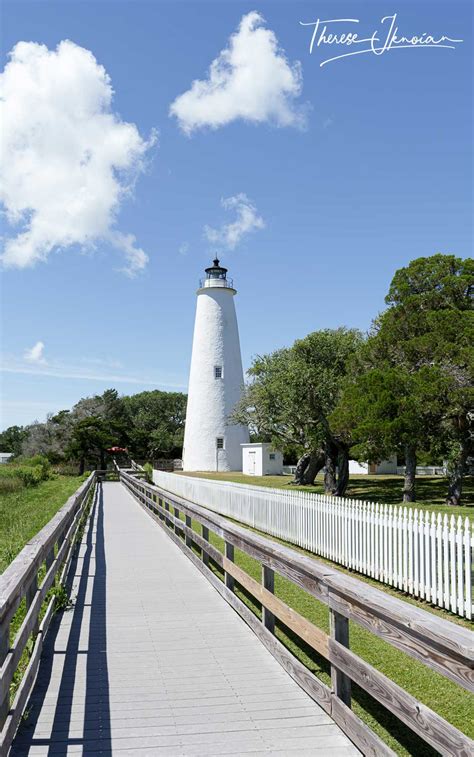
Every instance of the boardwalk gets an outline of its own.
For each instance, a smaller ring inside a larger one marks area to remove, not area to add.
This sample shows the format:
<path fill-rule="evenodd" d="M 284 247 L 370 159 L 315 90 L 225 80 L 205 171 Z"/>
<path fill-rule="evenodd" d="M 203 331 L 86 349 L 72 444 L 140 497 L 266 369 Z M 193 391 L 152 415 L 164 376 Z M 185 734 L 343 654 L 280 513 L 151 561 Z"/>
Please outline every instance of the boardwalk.
<path fill-rule="evenodd" d="M 28 720 L 20 727 L 12 751 L 13 755 L 63 755 L 72 754 L 205 755 L 250 754 L 350 756 L 360 754 L 334 722 L 288 676 L 243 621 L 119 483 L 106 483 L 96 502 L 92 525 L 84 537 L 73 581 L 74 609 L 63 614 L 48 634 L 38 677 L 30 702 Z"/>

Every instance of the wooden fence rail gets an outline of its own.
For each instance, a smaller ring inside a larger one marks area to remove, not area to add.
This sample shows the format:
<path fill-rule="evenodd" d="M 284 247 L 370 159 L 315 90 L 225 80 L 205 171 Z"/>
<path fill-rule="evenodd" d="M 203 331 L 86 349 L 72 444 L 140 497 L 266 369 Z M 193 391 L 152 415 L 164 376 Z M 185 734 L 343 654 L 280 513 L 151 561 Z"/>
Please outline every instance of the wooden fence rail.
<path fill-rule="evenodd" d="M 150 485 L 121 470 L 119 479 L 249 625 L 285 669 L 322 708 L 327 711 L 364 754 L 376 757 L 395 754 L 351 710 L 351 681 L 355 682 L 390 711 L 427 743 L 444 755 L 471 756 L 474 752 L 473 741 L 353 652 L 349 643 L 349 620 L 353 621 L 398 649 L 470 691 L 474 690 L 472 634 L 465 629 L 388 595 L 351 577 L 235 524 L 207 509 L 155 485 Z M 274 572 L 285 577 L 328 606 L 330 613 L 330 634 L 325 633 L 274 595 Z M 326 685 L 305 668 L 274 635 L 275 617 L 330 662 L 332 687 Z M 261 563 L 262 581 L 258 582 L 234 563 L 234 548 L 241 550 Z M 262 621 L 236 596 L 233 588 L 236 581 L 262 605 Z M 224 555 L 208 542 L 211 531 L 225 541 Z M 225 578 L 223 583 L 208 566 L 211 560 L 223 570 Z M 192 520 L 200 525 L 201 534 L 191 528 Z"/>
<path fill-rule="evenodd" d="M 104 471 L 93 472 L 49 522 L 22 550 L 0 577 L 0 755 L 6 755 L 11 744 L 17 727 L 34 684 L 45 637 L 54 611 L 55 596 L 51 597 L 40 621 L 40 615 L 48 593 L 58 575 L 60 584 L 64 584 L 72 557 L 75 538 L 89 495 L 93 493 L 95 485 L 103 477 Z M 10 700 L 10 690 L 14 676 L 30 638 L 33 638 L 33 647 L 28 664 L 12 702 Z M 26 613 L 13 641 L 10 632 L 11 622 L 24 597 L 26 601 Z M 44 570 L 44 577 L 39 581 Z"/>
<path fill-rule="evenodd" d="M 224 482 L 154 471 L 154 480 L 156 484 L 188 500 L 306 549 L 316 554 L 471 620 L 473 613 L 472 588 L 472 567 L 474 555 L 474 528 L 469 520 L 420 510 L 315 494 Z"/>

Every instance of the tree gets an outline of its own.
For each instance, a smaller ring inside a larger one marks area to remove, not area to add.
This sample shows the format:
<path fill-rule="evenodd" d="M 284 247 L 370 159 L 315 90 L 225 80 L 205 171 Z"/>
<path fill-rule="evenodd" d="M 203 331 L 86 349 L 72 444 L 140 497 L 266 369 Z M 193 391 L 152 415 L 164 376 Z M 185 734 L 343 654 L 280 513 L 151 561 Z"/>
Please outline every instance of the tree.
<path fill-rule="evenodd" d="M 80 474 L 84 473 L 86 463 L 92 462 L 94 467 L 98 467 L 102 470 L 106 468 L 106 450 L 114 443 L 114 439 L 110 432 L 107 423 L 102 419 L 96 416 L 92 416 L 83 419 L 77 422 L 74 427 L 71 441 L 66 451 L 67 457 L 80 461 Z"/>
<path fill-rule="evenodd" d="M 23 441 L 27 432 L 25 428 L 17 425 L 9 427 L 0 433 L 0 451 L 5 452 L 10 452 L 16 457 L 20 455 Z"/>
<path fill-rule="evenodd" d="M 101 429 L 109 440 L 108 446 L 129 447 L 132 454 L 140 458 L 150 458 L 154 456 L 177 456 L 181 454 L 183 438 L 186 403 L 186 394 L 157 391 L 144 392 L 128 397 L 119 395 L 115 389 L 107 389 L 103 394 L 81 399 L 71 410 L 64 410 L 54 415 L 50 415 L 45 423 L 34 423 L 22 430 L 21 452 L 29 456 L 39 454 L 46 455 L 51 462 L 57 462 L 78 455 L 84 466 L 86 461 L 100 458 L 95 437 L 84 433 L 88 425 L 82 422 L 93 418 L 96 429 L 99 419 Z M 86 442 L 90 437 L 91 447 L 87 452 Z M 99 464 L 105 464 L 103 458 Z"/>
<path fill-rule="evenodd" d="M 124 398 L 125 408 L 130 421 L 129 438 L 129 446 L 131 453 L 139 459 L 149 459 L 155 457 L 168 457 L 179 456 L 182 452 L 187 395 L 156 390 L 144 392 Z"/>
<path fill-rule="evenodd" d="M 450 386 L 440 421 L 438 438 L 433 440 L 434 453 L 442 451 L 447 458 L 448 480 L 447 504 L 461 505 L 462 483 L 468 458 L 474 454 L 472 410 L 474 406 L 474 316 L 473 310 L 474 284 L 474 261 L 471 257 L 464 260 L 451 255 L 438 254 L 431 257 L 414 260 L 407 267 L 397 271 L 392 281 L 386 301 L 393 306 L 390 311 L 400 311 L 399 323 L 405 320 L 409 328 L 404 330 L 407 336 L 406 358 L 415 369 L 422 365 L 436 365 L 449 382 Z"/>
<path fill-rule="evenodd" d="M 265 435 L 280 449 L 297 448 L 300 455 L 295 474 L 295 484 L 312 484 L 318 472 L 326 465 L 325 485 L 326 491 L 340 495 L 344 494 L 348 481 L 348 463 L 349 449 L 344 439 L 333 432 L 328 418 L 338 400 L 346 370 L 348 359 L 362 344 L 362 335 L 355 329 L 340 328 L 335 330 L 313 332 L 303 339 L 297 340 L 291 348 L 282 349 L 255 359 L 248 373 L 251 379 L 232 417 L 233 422 L 247 424 L 257 433 Z M 338 469 L 338 476 L 336 480 L 336 465 Z"/>
<path fill-rule="evenodd" d="M 352 455 L 360 460 L 379 460 L 388 457 L 395 452 L 405 457 L 405 478 L 403 492 L 403 501 L 410 502 L 415 500 L 415 477 L 418 451 L 429 449 L 439 425 L 439 421 L 449 393 L 449 383 L 437 368 L 425 366 L 417 372 L 409 373 L 401 368 L 382 363 L 377 367 L 367 370 L 354 380 L 348 381 L 337 407 L 331 417 L 332 424 L 342 437 L 350 440 Z"/>
<path fill-rule="evenodd" d="M 443 454 L 449 457 L 450 482 L 448 500 L 453 505 L 461 502 L 462 480 L 466 462 L 472 451 L 472 422 L 469 412 L 473 405 L 474 352 L 474 330 L 472 300 L 474 289 L 474 261 L 438 254 L 431 257 L 417 259 L 395 273 L 386 300 L 389 307 L 375 322 L 369 340 L 353 362 L 339 406 L 332 420 L 340 433 L 346 433 L 355 440 L 361 454 L 370 451 L 374 460 L 401 449 L 407 461 L 403 501 L 414 501 L 416 457 L 420 450 L 431 450 L 435 455 Z"/>

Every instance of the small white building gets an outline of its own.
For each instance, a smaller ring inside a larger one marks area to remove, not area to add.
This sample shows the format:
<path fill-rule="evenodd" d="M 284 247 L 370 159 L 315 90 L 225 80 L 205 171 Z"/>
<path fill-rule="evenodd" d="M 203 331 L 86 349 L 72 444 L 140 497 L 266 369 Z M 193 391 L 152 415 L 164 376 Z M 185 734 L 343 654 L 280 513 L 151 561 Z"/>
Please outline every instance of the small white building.
<path fill-rule="evenodd" d="M 378 475 L 397 475 L 397 455 L 392 455 L 389 459 L 381 461 L 377 463 L 367 462 L 358 462 L 354 460 L 349 460 L 349 473 L 357 475 L 363 474 Z"/>
<path fill-rule="evenodd" d="M 7 452 L 0 452 L 0 464 L 4 464 L 8 462 L 13 456 L 13 453 Z"/>
<path fill-rule="evenodd" d="M 242 450 L 242 472 L 247 475 L 263 476 L 268 475 L 281 475 L 283 472 L 283 454 L 273 449 L 271 443 L 245 443 L 241 444 Z"/>

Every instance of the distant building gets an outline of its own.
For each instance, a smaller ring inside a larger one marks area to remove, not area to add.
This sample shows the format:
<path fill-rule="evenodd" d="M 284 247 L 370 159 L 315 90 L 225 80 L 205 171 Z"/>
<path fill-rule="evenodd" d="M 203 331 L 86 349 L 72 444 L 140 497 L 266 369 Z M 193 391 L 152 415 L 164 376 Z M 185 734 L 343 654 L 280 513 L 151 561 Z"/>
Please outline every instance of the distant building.
<path fill-rule="evenodd" d="M 13 456 L 13 453 L 9 452 L 0 452 L 0 464 L 4 464 L 8 462 Z"/>
<path fill-rule="evenodd" d="M 358 462 L 354 460 L 349 460 L 349 474 L 355 474 L 386 475 L 396 475 L 401 470 L 397 466 L 397 455 L 393 454 L 390 458 L 376 462 Z"/>
<path fill-rule="evenodd" d="M 271 443 L 245 443 L 241 444 L 242 450 L 242 470 L 244 474 L 257 476 L 274 475 L 279 475 L 283 473 L 283 454 L 273 449 Z"/>

